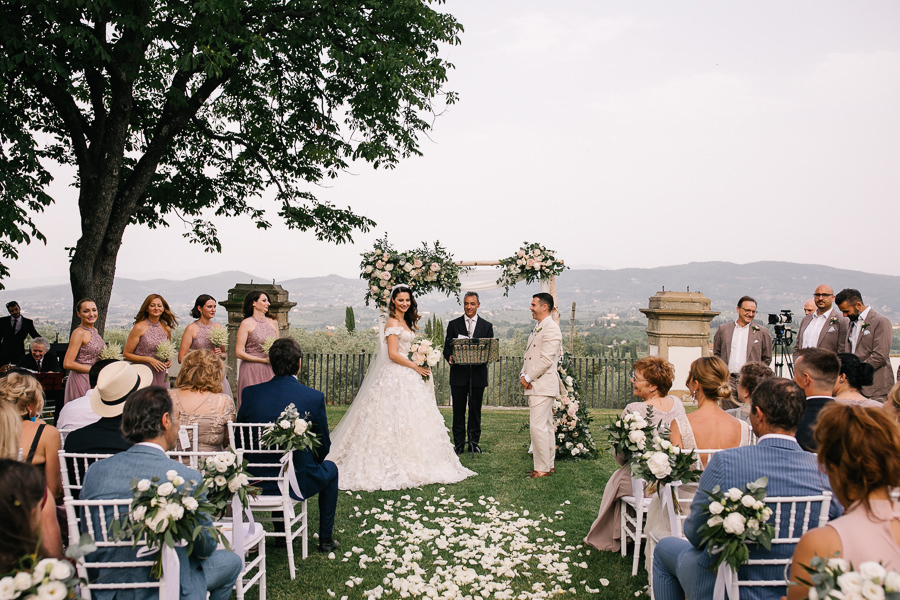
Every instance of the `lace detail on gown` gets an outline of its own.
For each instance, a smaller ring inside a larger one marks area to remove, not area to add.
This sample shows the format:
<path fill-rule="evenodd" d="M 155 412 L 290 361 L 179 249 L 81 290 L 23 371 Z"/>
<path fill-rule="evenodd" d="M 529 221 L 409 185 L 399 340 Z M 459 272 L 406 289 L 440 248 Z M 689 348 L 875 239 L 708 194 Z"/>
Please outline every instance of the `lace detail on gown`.
<path fill-rule="evenodd" d="M 379 372 L 366 374 L 367 383 L 333 433 L 331 450 L 327 458 L 339 465 L 339 489 L 368 491 L 405 489 L 436 483 L 456 483 L 476 473 L 464 467 L 455 453 L 443 415 L 438 411 L 432 381 L 425 381 L 411 368 L 387 360 Z M 401 327 L 385 328 L 385 336 L 398 335 L 398 349 L 402 355 L 408 352 L 416 334 Z"/>
<path fill-rule="evenodd" d="M 262 345 L 267 338 L 278 337 L 275 329 L 271 324 L 268 319 L 264 318 L 261 320 L 256 320 L 257 325 L 253 330 L 248 333 L 247 339 L 245 345 L 245 352 L 253 357 L 264 358 L 268 355 L 262 349 Z"/>

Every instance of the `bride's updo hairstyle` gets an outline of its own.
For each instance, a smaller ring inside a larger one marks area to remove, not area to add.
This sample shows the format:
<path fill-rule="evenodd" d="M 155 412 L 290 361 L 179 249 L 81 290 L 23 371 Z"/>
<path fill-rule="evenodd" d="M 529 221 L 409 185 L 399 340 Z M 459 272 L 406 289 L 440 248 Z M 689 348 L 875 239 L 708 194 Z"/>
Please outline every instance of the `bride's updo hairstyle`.
<path fill-rule="evenodd" d="M 691 364 L 687 382 L 694 381 L 699 384 L 700 388 L 707 399 L 716 402 L 732 397 L 732 391 L 729 383 L 730 379 L 730 374 L 727 364 L 717 357 L 701 357 Z"/>
<path fill-rule="evenodd" d="M 396 318 L 396 309 L 394 303 L 395 298 L 401 293 L 405 293 L 409 294 L 411 305 L 404 315 L 404 319 L 410 330 L 418 331 L 417 323 L 420 317 L 417 311 L 417 303 L 410 287 L 406 286 L 401 286 L 395 288 L 391 294 L 389 305 L 389 316 Z"/>

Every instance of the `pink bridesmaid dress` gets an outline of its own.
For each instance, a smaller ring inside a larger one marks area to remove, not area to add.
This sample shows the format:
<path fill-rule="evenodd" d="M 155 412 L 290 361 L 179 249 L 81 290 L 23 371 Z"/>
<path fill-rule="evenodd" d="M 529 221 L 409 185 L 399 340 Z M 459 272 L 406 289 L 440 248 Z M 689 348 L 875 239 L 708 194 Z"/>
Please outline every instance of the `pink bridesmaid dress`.
<path fill-rule="evenodd" d="M 198 331 L 194 336 L 190 348 L 192 350 L 206 350 L 213 351 L 215 348 L 209 338 L 213 323 L 203 327 L 199 320 L 194 322 L 198 327 Z M 226 375 L 223 379 L 223 393 L 229 396 L 234 396 Z"/>
<path fill-rule="evenodd" d="M 100 353 L 105 346 L 104 341 L 95 328 L 89 328 L 79 325 L 79 328 L 87 330 L 91 332 L 91 338 L 88 343 L 82 346 L 76 355 L 75 362 L 81 364 L 88 366 L 93 365 L 98 359 Z M 70 371 L 67 378 L 64 396 L 64 403 L 84 396 L 90 388 L 89 377 L 88 373 L 83 373 Z"/>
<path fill-rule="evenodd" d="M 267 382 L 275 376 L 270 364 L 242 361 L 239 370 L 237 403 L 239 407 L 241 391 L 248 386 Z M 252 356 L 260 358 L 267 358 L 267 354 L 262 349 L 263 342 L 268 338 L 277 337 L 277 333 L 267 318 L 257 319 L 257 327 L 248 334 L 244 352 Z"/>
<path fill-rule="evenodd" d="M 149 326 L 147 330 L 140 338 L 133 352 L 136 355 L 156 358 L 156 353 L 157 347 L 160 343 L 168 340 L 168 336 L 160 323 L 154 323 L 147 321 Z M 163 387 L 167 389 L 170 387 L 167 378 L 167 371 L 157 371 L 151 367 L 153 374 L 153 378 L 152 385 Z"/>

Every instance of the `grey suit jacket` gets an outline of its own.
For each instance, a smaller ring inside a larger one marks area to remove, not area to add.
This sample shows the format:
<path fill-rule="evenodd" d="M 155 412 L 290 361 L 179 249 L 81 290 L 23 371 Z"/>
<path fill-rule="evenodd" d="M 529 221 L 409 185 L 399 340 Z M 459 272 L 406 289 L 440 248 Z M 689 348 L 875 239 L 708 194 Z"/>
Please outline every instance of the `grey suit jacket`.
<path fill-rule="evenodd" d="M 878 313 L 874 309 L 870 309 L 859 336 L 855 354 L 862 361 L 872 365 L 875 370 L 873 385 L 863 387 L 861 391 L 866 397 L 885 397 L 895 382 L 890 360 L 890 351 L 892 343 L 892 325 L 888 318 Z"/>
<path fill-rule="evenodd" d="M 81 500 L 103 500 L 129 498 L 133 496 L 130 486 L 132 479 L 159 477 L 161 481 L 166 481 L 166 471 L 173 469 L 187 481 L 195 480 L 199 486 L 201 474 L 170 458 L 160 450 L 146 446 L 135 445 L 126 451 L 99 461 L 90 466 L 85 476 L 81 493 Z M 202 569 L 204 560 L 216 550 L 217 542 L 211 534 L 204 532 L 195 542 L 194 553 L 188 558 L 185 548 L 175 548 L 181 562 L 181 599 L 205 600 L 207 592 L 206 580 Z M 97 582 L 141 582 L 150 580 L 149 568 L 137 568 L 126 572 L 122 569 L 101 570 Z M 91 593 L 97 600 L 118 599 L 148 600 L 157 598 L 156 589 L 137 589 L 132 591 L 116 590 L 97 590 Z M 121 560 L 133 560 L 137 550 L 129 548 L 107 548 L 98 550 L 89 556 L 90 561 L 107 562 Z M 207 518 L 207 526 L 211 524 Z"/>
<path fill-rule="evenodd" d="M 764 475 L 768 477 L 767 495 L 771 497 L 817 495 L 831 488 L 828 479 L 819 469 L 814 454 L 803 451 L 796 441 L 779 438 L 765 438 L 756 445 L 724 450 L 713 455 L 702 475 L 697 493 L 692 502 L 690 514 L 685 523 L 685 535 L 694 547 L 701 551 L 699 528 L 707 519 L 702 510 L 710 503 L 706 492 L 718 485 L 723 492 L 733 487 L 740 488 Z M 684 590 L 690 598 L 712 598 L 716 575 L 711 569 L 712 559 L 706 551 L 698 556 L 699 572 L 696 590 Z M 783 578 L 783 568 L 778 566 L 746 567 L 739 569 L 740 580 Z M 767 588 L 742 588 L 740 600 L 776 599 L 786 594 L 786 586 Z M 750 558 L 791 558 L 795 546 L 790 544 L 777 544 L 768 552 L 754 544 L 750 546 Z M 830 519 L 838 517 L 843 511 L 834 497 L 829 511 Z M 816 522 L 819 512 L 815 509 L 810 522 Z M 786 532 L 788 519 L 783 519 L 782 526 Z"/>
<path fill-rule="evenodd" d="M 838 353 L 849 352 L 849 347 L 848 337 L 850 320 L 837 309 L 836 305 L 832 305 L 829 318 L 820 331 L 816 347 Z M 795 341 L 793 355 L 796 360 L 802 345 L 803 336 L 815 313 L 811 313 L 802 319 Z"/>
<path fill-rule="evenodd" d="M 754 321 L 750 325 L 751 329 L 748 338 L 746 362 L 758 361 L 762 362 L 768 366 L 772 358 L 772 343 L 771 336 L 765 326 L 759 324 Z M 717 329 L 714 337 L 713 354 L 728 364 L 731 352 L 731 342 L 733 333 L 736 326 L 734 321 L 722 325 Z"/>

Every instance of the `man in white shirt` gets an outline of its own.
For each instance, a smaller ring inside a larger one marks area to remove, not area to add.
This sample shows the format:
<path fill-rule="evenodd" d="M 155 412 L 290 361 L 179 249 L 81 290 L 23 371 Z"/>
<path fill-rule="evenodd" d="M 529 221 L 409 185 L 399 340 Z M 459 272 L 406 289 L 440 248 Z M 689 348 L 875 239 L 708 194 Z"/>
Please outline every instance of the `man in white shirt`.
<path fill-rule="evenodd" d="M 101 418 L 91 407 L 91 398 L 93 390 L 96 386 L 100 371 L 108 365 L 119 361 L 115 359 L 107 359 L 95 362 L 89 370 L 89 380 L 90 388 L 84 396 L 70 401 L 63 406 L 57 420 L 56 427 L 62 434 L 79 429 L 96 422 Z"/>
<path fill-rule="evenodd" d="M 873 385 L 864 387 L 860 392 L 868 398 L 884 402 L 894 382 L 894 375 L 891 368 L 890 357 L 890 350 L 892 342 L 892 326 L 889 319 L 873 310 L 870 306 L 864 305 L 859 291 L 855 289 L 844 289 L 836 296 L 835 301 L 841 311 L 851 321 L 848 339 L 848 351 L 854 353 L 861 361 L 871 364 L 875 370 Z"/>
<path fill-rule="evenodd" d="M 808 314 L 802 319 L 795 340 L 793 354 L 795 363 L 801 349 L 810 348 L 819 348 L 828 350 L 837 354 L 848 351 L 847 344 L 850 320 L 843 316 L 834 304 L 835 297 L 832 287 L 825 284 L 817 286 L 814 295 L 816 310 L 812 313 Z"/>
<path fill-rule="evenodd" d="M 737 303 L 737 319 L 733 322 L 724 324 L 717 329 L 714 337 L 713 354 L 724 361 L 728 365 L 731 376 L 731 384 L 733 392 L 731 403 L 726 402 L 721 406 L 726 409 L 739 406 L 737 399 L 737 383 L 741 367 L 747 362 L 758 361 L 768 366 L 772 358 L 772 339 L 766 327 L 752 322 L 757 312 L 757 303 L 752 297 L 744 296 Z"/>

